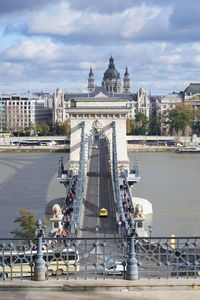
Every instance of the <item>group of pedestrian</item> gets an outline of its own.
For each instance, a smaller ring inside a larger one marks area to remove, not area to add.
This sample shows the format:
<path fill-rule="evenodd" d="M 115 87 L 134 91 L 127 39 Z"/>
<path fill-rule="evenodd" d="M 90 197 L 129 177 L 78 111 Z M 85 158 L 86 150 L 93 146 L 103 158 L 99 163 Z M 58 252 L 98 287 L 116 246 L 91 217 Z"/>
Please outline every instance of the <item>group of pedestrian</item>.
<path fill-rule="evenodd" d="M 62 216 L 63 214 L 62 221 L 62 225 L 63 229 L 61 231 L 60 227 L 54 236 L 56 238 L 61 238 L 66 237 L 70 235 L 70 222 L 72 213 L 74 209 L 73 209 L 75 194 L 76 196 L 76 188 L 77 178 L 74 178 L 72 184 L 72 185 L 65 199 L 62 210 Z"/>
<path fill-rule="evenodd" d="M 134 210 L 133 206 L 132 201 L 129 196 L 128 189 L 129 191 L 129 188 L 125 181 L 123 179 L 123 184 L 120 185 L 120 190 L 122 202 L 125 217 L 129 225 L 130 225 L 132 216 L 134 216 Z"/>
<path fill-rule="evenodd" d="M 68 193 L 66 198 L 62 209 L 63 219 L 62 218 L 63 228 L 68 232 L 70 232 L 70 223 L 71 215 L 73 211 L 74 200 L 76 193 L 76 189 L 75 189 L 77 181 L 77 178 L 74 178 L 72 185 Z"/>

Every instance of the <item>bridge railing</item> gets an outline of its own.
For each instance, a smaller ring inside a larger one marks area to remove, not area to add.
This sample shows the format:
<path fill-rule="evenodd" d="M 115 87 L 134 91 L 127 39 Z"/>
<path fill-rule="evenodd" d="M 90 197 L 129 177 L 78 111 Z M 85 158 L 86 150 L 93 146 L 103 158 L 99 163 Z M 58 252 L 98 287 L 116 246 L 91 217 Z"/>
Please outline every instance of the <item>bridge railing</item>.
<path fill-rule="evenodd" d="M 74 175 L 72 170 L 64 170 L 63 157 L 59 160 L 58 180 L 66 186 L 66 197 L 64 201 L 62 209 L 63 217 L 62 224 L 63 222 L 63 229 L 67 231 L 67 234 L 76 235 L 80 224 L 80 218 L 82 207 L 84 189 L 85 175 L 85 124 L 83 121 L 81 124 L 81 136 L 80 153 L 79 166 L 78 175 Z"/>
<path fill-rule="evenodd" d="M 99 238 L 95 237 L 91 238 L 67 238 L 47 239 L 40 235 L 40 229 L 35 240 L 31 239 L 0 239 L 0 279 L 5 280 L 11 280 L 15 278 L 23 279 L 27 278 L 31 279 L 40 280 L 48 279 L 52 276 L 63 279 L 111 279 L 122 278 L 126 279 L 155 278 L 197 278 L 200 274 L 200 237 L 168 237 L 128 238 L 110 237 Z M 42 271 L 43 279 L 41 279 L 36 275 Z M 40 238 L 41 243 L 37 243 Z"/>
<path fill-rule="evenodd" d="M 74 200 L 74 207 L 71 218 L 70 223 L 70 231 L 71 235 L 72 235 L 76 234 L 78 229 L 80 225 L 80 219 L 82 208 L 84 191 L 85 177 L 85 122 L 82 122 L 81 127 L 81 137 L 80 152 L 79 167 L 77 179 L 76 188 L 76 194 Z"/>
<path fill-rule="evenodd" d="M 116 207 L 115 212 L 116 210 L 116 219 L 118 230 L 119 235 L 126 235 L 125 220 L 124 209 L 123 211 L 122 201 L 120 193 L 120 187 L 118 169 L 117 151 L 116 142 L 116 135 L 115 122 L 113 122 L 112 125 L 112 131 L 113 129 L 112 136 L 112 140 L 113 162 L 112 177 L 114 189 L 114 196 Z"/>

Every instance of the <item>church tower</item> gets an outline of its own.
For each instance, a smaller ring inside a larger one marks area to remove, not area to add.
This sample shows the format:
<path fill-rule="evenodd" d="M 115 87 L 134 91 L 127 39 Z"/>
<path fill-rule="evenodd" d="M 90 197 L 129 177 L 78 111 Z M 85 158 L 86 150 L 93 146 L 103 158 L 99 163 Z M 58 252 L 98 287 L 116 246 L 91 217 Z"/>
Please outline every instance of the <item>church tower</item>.
<path fill-rule="evenodd" d="M 109 62 L 109 64 L 108 68 L 104 74 L 103 81 L 102 80 L 102 85 L 108 92 L 117 93 L 121 93 L 121 84 L 120 75 L 118 71 L 117 71 L 115 67 L 114 60 L 111 55 Z"/>
<path fill-rule="evenodd" d="M 88 91 L 89 93 L 94 91 L 95 87 L 94 82 L 94 75 L 92 69 L 92 68 L 91 66 L 90 71 L 88 79 Z"/>
<path fill-rule="evenodd" d="M 123 84 L 124 82 L 123 87 L 123 93 L 130 93 L 130 79 L 128 71 L 128 70 L 127 66 L 124 74 Z"/>
<path fill-rule="evenodd" d="M 64 123 L 64 92 L 62 91 L 58 88 L 54 94 L 53 97 L 53 122 L 58 122 L 60 125 L 63 121 Z"/>

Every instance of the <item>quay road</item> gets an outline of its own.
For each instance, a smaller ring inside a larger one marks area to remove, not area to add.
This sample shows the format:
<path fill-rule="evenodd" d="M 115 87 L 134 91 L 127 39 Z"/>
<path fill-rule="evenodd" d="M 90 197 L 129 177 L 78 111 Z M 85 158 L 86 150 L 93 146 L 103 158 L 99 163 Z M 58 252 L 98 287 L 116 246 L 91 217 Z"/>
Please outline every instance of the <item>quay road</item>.
<path fill-rule="evenodd" d="M 116 231 L 116 223 L 114 217 L 113 206 L 113 195 L 111 177 L 109 169 L 108 158 L 108 148 L 107 150 L 106 140 L 101 138 L 97 141 L 95 141 L 92 150 L 90 157 L 89 168 L 86 179 L 86 190 L 83 208 L 82 217 L 82 224 L 80 232 L 80 237 L 92 237 L 96 236 L 102 238 L 104 234 L 108 237 L 112 237 Z M 108 217 L 99 217 L 99 209 L 106 208 L 108 212 Z M 94 149 L 94 146 L 99 147 Z"/>

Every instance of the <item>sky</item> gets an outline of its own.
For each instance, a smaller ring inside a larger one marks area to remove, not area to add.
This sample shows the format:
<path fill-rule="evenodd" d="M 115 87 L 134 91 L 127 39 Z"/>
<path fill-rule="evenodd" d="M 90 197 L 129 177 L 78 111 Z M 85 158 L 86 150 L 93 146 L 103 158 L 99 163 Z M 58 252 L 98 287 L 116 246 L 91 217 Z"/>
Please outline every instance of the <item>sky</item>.
<path fill-rule="evenodd" d="M 200 82 L 200 20 L 199 16 L 200 0 L 81 0 L 0 0 L 0 93 L 36 91 L 41 91 L 53 93 L 58 87 L 65 92 L 75 92 L 87 91 L 89 70 L 92 66 L 96 85 L 101 85 L 103 75 L 108 67 L 110 55 L 114 58 L 116 68 L 120 74 L 122 80 L 127 65 L 131 80 L 131 92 L 137 92 L 141 87 L 153 95 L 165 95 L 169 93 L 183 91 L 192 82 Z"/>

